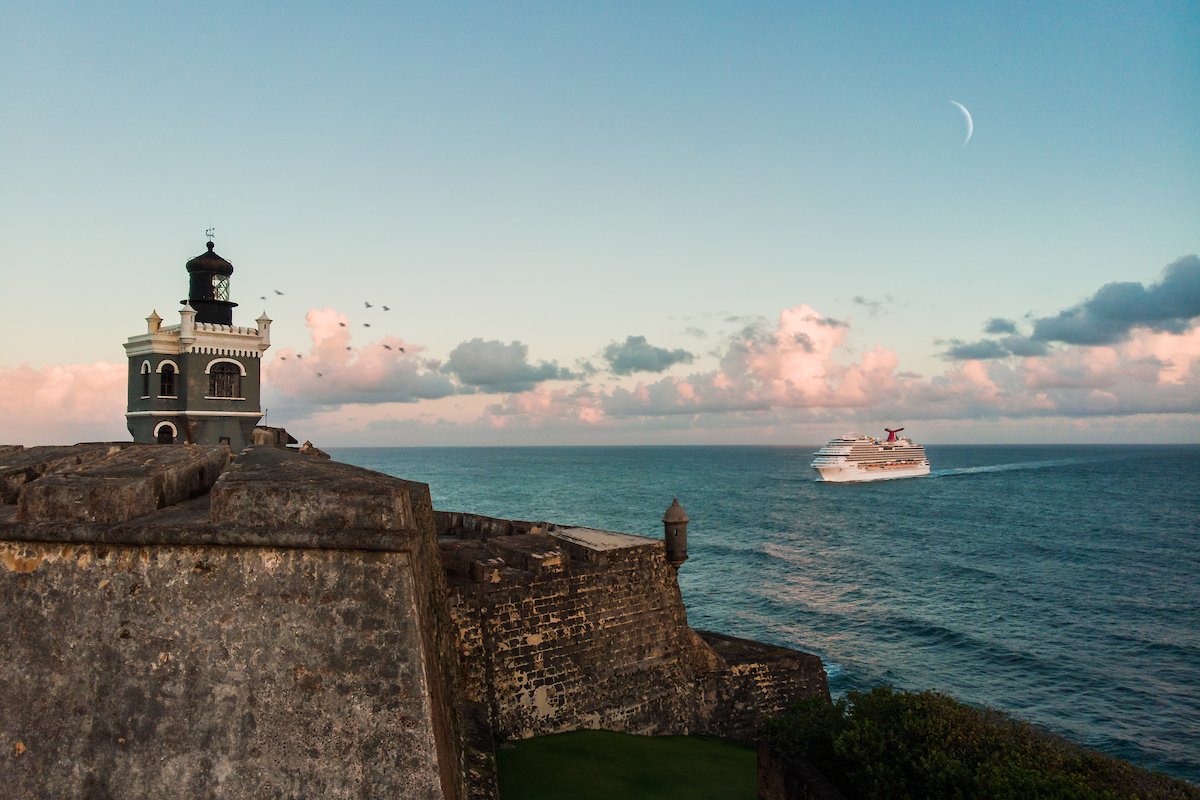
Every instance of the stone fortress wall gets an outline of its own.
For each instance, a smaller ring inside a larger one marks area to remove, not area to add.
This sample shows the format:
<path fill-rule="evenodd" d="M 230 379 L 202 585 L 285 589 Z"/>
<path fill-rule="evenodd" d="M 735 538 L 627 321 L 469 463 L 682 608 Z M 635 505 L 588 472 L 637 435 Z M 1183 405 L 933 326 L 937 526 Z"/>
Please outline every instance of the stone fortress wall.
<path fill-rule="evenodd" d="M 494 775 L 474 723 L 504 738 L 592 727 L 640 733 L 707 733 L 749 739 L 757 718 L 802 695 L 828 693 L 819 658 L 794 651 L 692 630 L 661 540 L 541 523 L 525 523 L 433 511 L 427 486 L 271 447 L 253 447 L 233 458 L 224 446 L 94 445 L 0 450 L 0 709 L 0 762 L 8 798 L 153 796 L 481 798 L 495 795 Z"/>
<path fill-rule="evenodd" d="M 818 657 L 777 647 L 690 629 L 674 568 L 667 563 L 662 540 L 583 528 L 495 519 L 466 514 L 437 512 L 435 516 L 449 585 L 451 614 L 457 626 L 465 696 L 490 708 L 493 729 L 502 737 L 521 738 L 588 727 L 642 734 L 709 734 L 752 741 L 759 718 L 779 711 L 797 697 L 828 693 L 824 671 Z"/>
<path fill-rule="evenodd" d="M 433 537 L 428 487 L 267 447 L 246 451 L 230 466 L 226 446 L 133 446 L 30 450 L 0 457 L 0 606 L 5 610 L 0 642 L 0 768 L 7 798 L 86 797 L 189 797 L 464 798 L 458 689 L 443 577 Z"/>

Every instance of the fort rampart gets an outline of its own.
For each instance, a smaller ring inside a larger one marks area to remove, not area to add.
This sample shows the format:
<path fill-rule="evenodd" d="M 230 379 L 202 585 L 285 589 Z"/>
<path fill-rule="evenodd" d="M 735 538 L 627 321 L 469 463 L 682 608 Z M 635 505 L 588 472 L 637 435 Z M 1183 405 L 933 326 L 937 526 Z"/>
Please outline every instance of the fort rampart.
<path fill-rule="evenodd" d="M 749 740 L 758 719 L 802 695 L 827 694 L 824 672 L 816 656 L 690 629 L 675 574 L 660 540 L 595 530 L 432 511 L 428 486 L 270 447 L 250 448 L 233 459 L 225 446 L 102 445 L 0 450 L 0 709 L 0 775 L 9 798 L 151 796 L 481 798 L 495 795 L 494 777 L 468 729 L 472 720 L 501 737 L 522 737 L 581 728 L 602 728 L 635 733 L 704 733 Z"/>

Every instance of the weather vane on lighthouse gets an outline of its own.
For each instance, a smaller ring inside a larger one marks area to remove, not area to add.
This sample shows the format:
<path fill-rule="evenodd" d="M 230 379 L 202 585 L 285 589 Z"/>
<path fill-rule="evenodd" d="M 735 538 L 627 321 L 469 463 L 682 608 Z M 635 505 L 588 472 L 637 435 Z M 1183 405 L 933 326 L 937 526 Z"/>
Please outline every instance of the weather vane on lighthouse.
<path fill-rule="evenodd" d="M 206 231 L 206 238 L 210 241 L 214 238 L 215 227 L 210 226 Z"/>

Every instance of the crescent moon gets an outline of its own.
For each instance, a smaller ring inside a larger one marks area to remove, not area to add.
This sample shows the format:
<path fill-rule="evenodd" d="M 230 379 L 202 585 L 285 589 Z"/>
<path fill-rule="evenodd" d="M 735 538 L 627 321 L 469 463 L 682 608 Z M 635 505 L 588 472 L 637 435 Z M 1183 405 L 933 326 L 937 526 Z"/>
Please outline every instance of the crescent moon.
<path fill-rule="evenodd" d="M 966 136 L 962 144 L 964 147 L 970 140 L 973 133 L 973 120 L 969 111 L 961 104 L 955 101 L 948 101 L 961 111 L 965 118 L 967 126 L 967 131 Z"/>

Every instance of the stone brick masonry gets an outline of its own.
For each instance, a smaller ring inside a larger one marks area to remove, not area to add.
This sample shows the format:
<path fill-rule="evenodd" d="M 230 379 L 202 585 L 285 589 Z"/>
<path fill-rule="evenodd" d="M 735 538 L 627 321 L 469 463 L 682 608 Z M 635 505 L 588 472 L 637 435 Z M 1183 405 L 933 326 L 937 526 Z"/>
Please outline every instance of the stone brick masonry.
<path fill-rule="evenodd" d="M 437 512 L 436 519 L 449 586 L 451 615 L 457 627 L 465 696 L 488 705 L 496 732 L 502 737 L 519 738 L 584 728 L 598 728 L 642 734 L 709 734 L 752 741 L 758 720 L 802 696 L 829 693 L 819 658 L 786 649 L 689 629 L 674 569 L 666 561 L 662 541 L 594 530 Z"/>

